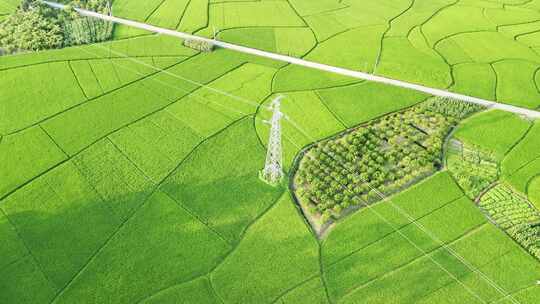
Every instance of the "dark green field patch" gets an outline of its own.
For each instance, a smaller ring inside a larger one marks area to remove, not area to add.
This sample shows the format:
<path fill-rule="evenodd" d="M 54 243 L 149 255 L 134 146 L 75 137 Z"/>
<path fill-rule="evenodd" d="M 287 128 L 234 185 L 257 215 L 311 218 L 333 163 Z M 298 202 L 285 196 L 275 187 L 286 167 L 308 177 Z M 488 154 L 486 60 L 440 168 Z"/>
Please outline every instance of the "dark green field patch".
<path fill-rule="evenodd" d="M 97 302 L 133 303 L 143 299 L 167 287 L 204 275 L 221 260 L 230 247 L 222 239 L 165 194 L 159 191 L 152 195 L 144 205 L 106 244 L 82 270 L 59 297 L 57 303 L 71 303 L 91 297 Z"/>
<path fill-rule="evenodd" d="M 231 242 L 237 243 L 246 226 L 261 212 L 273 203 L 280 193 L 282 189 L 270 187 L 258 178 L 258 174 L 264 165 L 264 159 L 265 153 L 256 136 L 252 123 L 249 119 L 242 119 L 207 141 L 195 150 L 169 179 L 164 182 L 163 190 L 179 203 L 202 219 Z"/>
<path fill-rule="evenodd" d="M 31 179 L 36 177 L 64 160 L 66 156 L 39 126 L 36 126 L 12 135 L 0 138 L 0 197 L 1 197 L 16 189 Z"/>
<path fill-rule="evenodd" d="M 119 219 L 93 190 L 91 186 L 77 170 L 73 163 L 66 163 L 8 197 L 0 206 L 10 219 L 45 274 L 57 288 L 64 287 L 93 254 L 97 250 L 120 223 Z"/>

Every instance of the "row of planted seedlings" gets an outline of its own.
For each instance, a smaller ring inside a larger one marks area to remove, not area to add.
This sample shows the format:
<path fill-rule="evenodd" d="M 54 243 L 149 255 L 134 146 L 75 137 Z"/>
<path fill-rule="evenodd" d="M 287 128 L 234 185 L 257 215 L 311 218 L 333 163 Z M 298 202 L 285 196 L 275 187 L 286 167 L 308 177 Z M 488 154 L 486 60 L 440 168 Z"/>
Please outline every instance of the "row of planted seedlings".
<path fill-rule="evenodd" d="M 508 186 L 504 184 L 499 184 L 489 190 L 486 194 L 482 196 L 478 202 L 479 207 L 483 210 L 493 223 L 497 225 L 524 248 L 537 258 L 540 259 L 540 212 L 524 197 L 516 192 Z"/>

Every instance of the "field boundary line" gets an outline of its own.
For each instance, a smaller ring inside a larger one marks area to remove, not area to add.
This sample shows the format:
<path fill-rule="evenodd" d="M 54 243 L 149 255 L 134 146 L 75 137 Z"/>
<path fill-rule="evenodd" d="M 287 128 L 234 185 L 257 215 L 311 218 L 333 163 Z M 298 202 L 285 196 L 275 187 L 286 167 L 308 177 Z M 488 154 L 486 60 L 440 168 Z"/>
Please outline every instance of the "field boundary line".
<path fill-rule="evenodd" d="M 342 261 L 371 246 L 393 235 L 397 231 L 392 231 L 383 235 L 376 240 L 368 243 L 352 251 L 348 254 L 341 257 L 340 258 L 326 264 L 326 268 L 331 268 L 335 265 Z M 448 206 L 465 197 L 467 197 L 463 195 L 457 198 L 454 198 L 446 202 L 442 205 L 427 213 L 417 218 L 412 222 L 409 222 L 398 227 L 400 230 L 406 228 L 406 227 L 414 224 L 413 222 L 416 222 L 434 214 L 436 212 Z M 373 206 L 377 205 L 385 202 L 386 201 L 381 201 L 372 205 Z"/>
<path fill-rule="evenodd" d="M 292 291 L 310 281 L 318 277 L 320 277 L 320 274 L 316 274 L 309 276 L 298 283 L 288 288 L 276 296 L 277 297 L 273 300 L 274 301 L 268 302 L 272 304 L 276 303 Z M 330 301 L 329 304 L 331 303 Z"/>
<path fill-rule="evenodd" d="M 393 269 L 389 271 L 374 277 L 371 279 L 361 284 L 356 286 L 351 289 L 345 294 L 341 297 L 344 298 L 354 292 L 370 285 L 376 281 L 382 279 L 391 275 L 411 265 L 416 263 L 424 258 L 428 258 L 428 255 L 433 255 L 437 251 L 443 249 L 441 245 L 437 245 L 433 249 L 426 251 L 426 253 L 412 258 L 412 259 L 404 263 L 399 264 Z M 480 230 L 484 226 L 489 224 L 489 222 L 485 221 L 484 222 L 472 227 L 456 238 L 445 244 L 452 245 L 466 238 Z M 450 284 L 454 284 L 457 282 L 450 279 L 450 283 L 442 285 L 445 286 Z M 470 272 L 457 278 L 463 277 L 469 274 L 474 274 L 474 272 Z"/>
<path fill-rule="evenodd" d="M 148 74 L 140 78 L 127 83 L 118 87 L 96 96 L 82 101 L 81 102 L 69 107 L 62 110 L 24 127 L 18 129 L 3 135 L 9 136 L 7 135 L 14 135 L 28 129 L 33 127 L 39 124 L 41 124 L 51 119 L 64 113 L 84 105 L 88 103 L 96 100 L 102 97 L 106 96 L 146 79 L 151 77 L 160 73 L 160 71 L 156 71 L 156 72 Z M 184 61 L 181 61 L 168 67 L 165 69 L 170 69 Z M 103 91 L 99 82 L 96 76 L 96 80 L 102 91 Z M 107 59 L 105 58 L 96 58 L 99 59 Z"/>
<path fill-rule="evenodd" d="M 487 262 L 482 264 L 481 267 L 485 267 L 488 266 L 497 260 L 507 255 L 512 252 L 513 248 L 510 248 L 510 249 L 499 255 L 495 257 L 491 260 Z M 455 282 L 448 282 L 447 284 L 443 284 L 438 288 L 420 298 L 419 301 L 424 299 L 441 290 L 453 284 L 455 284 Z M 474 275 L 474 273 L 467 273 L 463 275 L 462 274 L 462 278 L 466 278 Z M 507 294 L 511 295 L 515 293 L 514 292 L 510 292 Z M 508 296 L 503 296 L 498 298 L 501 299 L 506 297 Z M 490 300 L 489 303 L 494 303 L 493 300 Z M 493 224 L 489 222 L 485 224 Z"/>
<path fill-rule="evenodd" d="M 240 120 L 237 120 L 221 129 L 203 140 L 193 148 L 191 152 L 182 159 L 159 183 L 149 188 L 151 189 L 148 194 L 136 208 L 123 220 L 120 223 L 117 227 L 102 244 L 88 259 L 78 272 L 68 281 L 64 287 L 60 289 L 50 303 L 54 303 L 88 267 L 91 263 L 107 246 L 111 241 L 123 228 L 127 222 L 131 221 L 134 216 L 148 203 L 150 198 L 158 191 L 160 191 L 161 186 L 167 179 L 171 177 L 190 155 L 202 144 L 208 140 L 222 133 L 232 125 Z"/>
<path fill-rule="evenodd" d="M 8 215 L 3 209 L 4 208 L 0 207 L 0 211 L 4 216 L 7 220 L 10 225 L 27 252 L 26 256 L 31 256 L 37 268 L 42 274 L 43 276 L 50 286 L 50 287 L 54 288 L 55 292 L 60 289 L 56 284 L 56 283 L 52 281 L 43 269 L 43 267 L 28 246 L 27 242 L 25 240 L 21 235 L 18 228 L 17 227 L 12 221 Z"/>
<path fill-rule="evenodd" d="M 370 211 L 382 220 L 405 239 L 419 251 L 425 254 L 425 250 L 424 250 L 418 245 L 414 242 L 406 235 L 399 229 L 394 226 L 390 221 L 377 211 L 372 208 L 373 206 L 364 201 L 359 197 L 355 194 L 355 198 Z M 458 278 L 442 265 L 438 262 L 432 257 L 428 255 L 426 255 L 429 259 L 449 276 L 458 282 L 464 289 L 484 303 L 487 303 L 482 298 L 463 283 Z M 312 141 L 314 140 L 301 128 L 294 122 L 290 120 L 288 120 L 293 126 L 301 132 L 309 139 Z M 338 161 L 329 153 L 324 153 L 335 161 Z M 338 182 L 346 192 L 348 190 L 342 183 Z M 346 171 L 347 170 L 356 176 L 359 176 L 347 168 L 343 167 Z M 312 159 L 320 163 L 320 160 L 314 158 Z M 293 143 L 300 149 L 301 149 L 294 141 Z M 391 203 L 390 198 L 386 202 Z M 385 197 L 381 195 L 381 199 L 384 199 Z M 284 133 L 283 136 L 287 138 L 287 137 Z M 372 188 L 374 190 L 379 193 L 376 189 Z M 395 204 L 391 204 L 391 206 L 395 206 Z M 440 239 L 438 243 L 441 243 Z"/>
<path fill-rule="evenodd" d="M 314 69 L 333 73 L 360 79 L 372 81 L 422 92 L 432 95 L 446 98 L 450 98 L 501 110 L 531 117 L 532 118 L 540 118 L 540 112 L 534 110 L 465 95 L 452 92 L 440 89 L 432 88 L 415 83 L 411 83 L 399 80 L 367 73 L 310 61 L 298 58 L 265 51 L 212 39 L 158 27 L 139 22 L 106 15 L 82 9 L 74 8 L 82 16 L 97 18 L 129 26 L 184 39 L 194 40 L 239 52 L 289 63 Z M 66 5 L 47 1 L 41 1 L 47 5 L 59 9 L 64 9 Z"/>
<path fill-rule="evenodd" d="M 70 61 L 68 60 L 67 62 L 68 66 L 70 69 L 82 93 L 88 101 L 88 96 L 84 90 L 79 79 L 74 71 Z"/>
<path fill-rule="evenodd" d="M 233 242 L 232 242 L 228 239 L 219 233 L 215 228 L 211 227 L 210 223 L 204 221 L 204 218 L 202 218 L 182 203 L 178 201 L 178 200 L 174 198 L 167 192 L 163 190 L 161 190 L 166 196 L 174 202 L 177 206 L 178 207 L 186 212 L 191 217 L 195 220 L 199 222 L 218 237 L 220 239 L 225 243 L 230 246 L 233 247 Z"/>
<path fill-rule="evenodd" d="M 42 61 L 35 62 L 33 63 L 2 67 L 0 61 L 0 72 L 13 70 L 21 68 L 28 68 L 45 64 L 66 62 L 70 61 L 71 62 L 87 61 L 108 59 L 113 60 L 118 59 L 126 57 L 90 57 L 86 58 L 77 58 L 55 59 L 45 59 Z M 133 55 L 129 57 L 136 58 L 184 58 L 186 59 L 198 55 L 198 52 L 190 56 L 186 55 L 147 55 L 143 56 L 139 55 Z M 74 46 L 69 48 L 80 48 L 83 46 Z M 157 36 L 157 34 L 149 34 L 146 36 Z M 9 58 L 8 55 L 4 57 Z M 15 56 L 20 56 L 18 55 L 12 55 Z M 67 47 L 64 49 L 68 49 Z"/>

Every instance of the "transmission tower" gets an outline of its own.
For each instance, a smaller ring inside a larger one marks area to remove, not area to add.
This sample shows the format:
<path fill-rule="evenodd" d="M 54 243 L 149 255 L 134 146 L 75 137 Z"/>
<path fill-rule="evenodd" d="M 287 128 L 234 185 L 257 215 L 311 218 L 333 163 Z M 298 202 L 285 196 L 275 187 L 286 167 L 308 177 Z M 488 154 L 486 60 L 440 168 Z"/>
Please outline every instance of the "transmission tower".
<path fill-rule="evenodd" d="M 271 125 L 267 150 L 265 166 L 260 175 L 263 180 L 269 184 L 276 185 L 280 182 L 283 176 L 282 165 L 282 155 L 281 132 L 281 126 L 280 121 L 283 115 L 280 109 L 280 102 L 283 97 L 278 95 L 271 103 L 269 108 L 273 113 L 271 121 L 264 121 Z"/>

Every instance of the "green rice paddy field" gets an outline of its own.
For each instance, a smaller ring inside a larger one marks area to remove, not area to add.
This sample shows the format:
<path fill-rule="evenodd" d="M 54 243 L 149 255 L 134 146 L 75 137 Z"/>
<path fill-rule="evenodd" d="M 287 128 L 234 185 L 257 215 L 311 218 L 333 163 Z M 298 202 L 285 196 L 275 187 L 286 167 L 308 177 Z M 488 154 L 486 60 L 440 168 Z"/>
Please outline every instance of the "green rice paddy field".
<path fill-rule="evenodd" d="M 540 303 L 540 262 L 494 224 L 481 211 L 444 169 L 394 196 L 339 220 L 322 239 L 314 235 L 286 185 L 271 188 L 257 177 L 264 164 L 269 128 L 261 120 L 269 118 L 268 103 L 279 94 L 285 95 L 281 108 L 290 118 L 283 121 L 284 166 L 288 173 L 302 147 L 386 114 L 423 102 L 431 96 L 218 49 L 210 53 L 198 53 L 172 38 L 117 25 L 113 42 L 0 57 L 0 303 L 463 303 Z M 346 68 L 368 72 L 528 108 L 540 110 L 540 0 L 272 0 L 250 1 L 206 0 L 114 0 L 114 15 L 209 37 L 216 27 L 219 39 Z M 540 209 L 540 121 L 531 121 L 509 113 L 489 110 L 476 114 L 459 124 L 453 137 L 492 152 L 500 164 L 500 181 L 520 192 Z M 18 1 L 0 0 L 0 20 Z"/>

